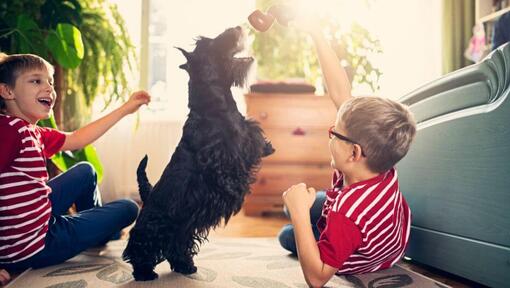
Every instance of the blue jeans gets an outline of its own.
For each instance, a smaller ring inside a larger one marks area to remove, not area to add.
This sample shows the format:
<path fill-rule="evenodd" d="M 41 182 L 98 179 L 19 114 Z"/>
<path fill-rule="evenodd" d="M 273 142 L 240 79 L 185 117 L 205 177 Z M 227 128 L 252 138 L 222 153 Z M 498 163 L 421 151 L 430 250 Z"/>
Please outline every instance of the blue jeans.
<path fill-rule="evenodd" d="M 320 217 L 322 213 L 322 208 L 324 203 L 326 199 L 326 195 L 325 191 L 320 191 L 316 193 L 316 197 L 315 201 L 310 210 L 310 216 L 312 228 L 314 235 L 315 239 L 318 240 L 320 235 L 319 231 L 316 224 Z M 294 228 L 292 224 L 288 224 L 283 227 L 279 233 L 278 238 L 280 243 L 283 248 L 289 251 L 293 254 L 297 255 L 297 249 L 296 245 L 294 232 Z M 288 210 L 284 209 L 285 214 L 290 217 Z"/>
<path fill-rule="evenodd" d="M 118 238 L 122 229 L 135 221 L 139 210 L 138 206 L 133 200 L 123 199 L 101 205 L 101 197 L 97 187 L 97 176 L 93 167 L 85 162 L 80 162 L 62 174 L 49 181 L 48 185 L 52 188 L 52 192 L 49 196 L 52 206 L 52 214 L 49 221 L 49 229 L 46 236 L 44 249 L 28 259 L 13 264 L 2 264 L 3 268 L 19 270 L 31 267 L 38 268 L 61 263 L 73 257 L 88 248 L 101 245 L 116 236 Z M 73 203 L 76 205 L 77 215 L 65 215 Z"/>

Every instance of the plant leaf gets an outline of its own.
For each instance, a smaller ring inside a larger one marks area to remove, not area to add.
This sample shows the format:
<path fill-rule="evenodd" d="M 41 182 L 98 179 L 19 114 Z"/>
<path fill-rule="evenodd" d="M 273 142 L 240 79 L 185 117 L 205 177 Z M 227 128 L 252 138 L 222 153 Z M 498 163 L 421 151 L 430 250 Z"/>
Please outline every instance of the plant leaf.
<path fill-rule="evenodd" d="M 74 26 L 66 23 L 59 23 L 55 30 L 50 30 L 46 40 L 46 44 L 56 61 L 65 68 L 71 69 L 79 66 L 84 55 L 84 48 L 80 30 Z"/>
<path fill-rule="evenodd" d="M 97 174 L 98 182 L 99 184 L 102 180 L 103 176 L 103 167 L 100 160 L 99 156 L 97 153 L 96 149 L 91 145 L 87 145 L 84 149 L 83 147 L 84 154 L 87 161 L 94 166 L 95 169 Z"/>
<path fill-rule="evenodd" d="M 18 48 L 18 53 L 31 53 L 39 55 L 43 57 L 47 57 L 47 53 L 41 31 L 39 27 L 35 21 L 26 14 L 21 14 L 17 17 L 16 24 L 17 33 L 15 37 Z"/>

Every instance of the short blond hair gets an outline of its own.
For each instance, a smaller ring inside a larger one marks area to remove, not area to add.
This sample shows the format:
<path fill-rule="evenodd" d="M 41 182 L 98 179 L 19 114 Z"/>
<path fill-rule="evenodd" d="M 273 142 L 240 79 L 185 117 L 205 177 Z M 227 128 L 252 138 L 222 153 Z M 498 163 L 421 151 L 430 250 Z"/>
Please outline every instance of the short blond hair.
<path fill-rule="evenodd" d="M 406 155 L 413 140 L 416 133 L 416 124 L 413 115 L 405 105 L 389 99 L 378 97 L 354 97 L 343 104 L 338 111 L 338 119 L 340 119 L 349 137 L 360 144 L 367 158 L 367 164 L 369 169 L 378 173 L 384 172 L 392 167 Z"/>
<path fill-rule="evenodd" d="M 51 64 L 41 57 L 36 55 L 30 54 L 16 54 L 8 55 L 4 53 L 0 52 L 0 82 L 7 85 L 12 88 L 14 88 L 17 77 L 22 73 L 32 69 L 48 69 L 49 73 L 52 74 L 54 73 L 54 68 Z M 2 97 L 0 97 L 0 112 L 5 113 L 6 106 L 4 101 Z"/>

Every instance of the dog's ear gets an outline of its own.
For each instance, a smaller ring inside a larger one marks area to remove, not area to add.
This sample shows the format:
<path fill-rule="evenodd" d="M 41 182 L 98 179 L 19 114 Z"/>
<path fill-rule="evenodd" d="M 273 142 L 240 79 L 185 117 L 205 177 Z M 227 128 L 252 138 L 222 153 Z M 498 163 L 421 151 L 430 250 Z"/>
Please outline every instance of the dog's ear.
<path fill-rule="evenodd" d="M 187 61 L 189 62 L 191 60 L 191 56 L 192 56 L 190 52 L 185 51 L 185 50 L 179 47 L 174 47 L 179 50 L 180 50 L 183 55 L 185 56 Z"/>
<path fill-rule="evenodd" d="M 184 64 L 183 64 L 179 66 L 177 66 L 181 69 L 188 71 L 189 69 L 189 65 L 190 64 L 186 63 Z"/>
<path fill-rule="evenodd" d="M 184 70 L 188 71 L 190 66 L 189 67 L 189 63 L 192 57 L 191 53 L 186 51 L 183 49 L 179 47 L 174 47 L 177 49 L 186 57 L 187 63 L 180 65 L 179 68 Z"/>

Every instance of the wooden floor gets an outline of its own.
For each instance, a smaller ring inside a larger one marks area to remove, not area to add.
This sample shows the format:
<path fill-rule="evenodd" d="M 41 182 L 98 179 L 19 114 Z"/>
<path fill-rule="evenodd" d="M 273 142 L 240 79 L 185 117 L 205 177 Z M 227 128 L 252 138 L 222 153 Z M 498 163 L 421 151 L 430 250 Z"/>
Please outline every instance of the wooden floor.
<path fill-rule="evenodd" d="M 248 217 L 242 211 L 232 218 L 226 226 L 217 228 L 216 230 L 211 232 L 210 237 L 276 237 L 279 231 L 283 225 L 290 223 L 283 215 L 273 215 L 261 217 Z M 401 264 L 409 269 L 436 280 L 452 287 L 458 288 L 475 287 L 486 287 L 476 283 L 439 270 L 423 265 L 409 261 L 401 261 L 400 264 Z"/>

